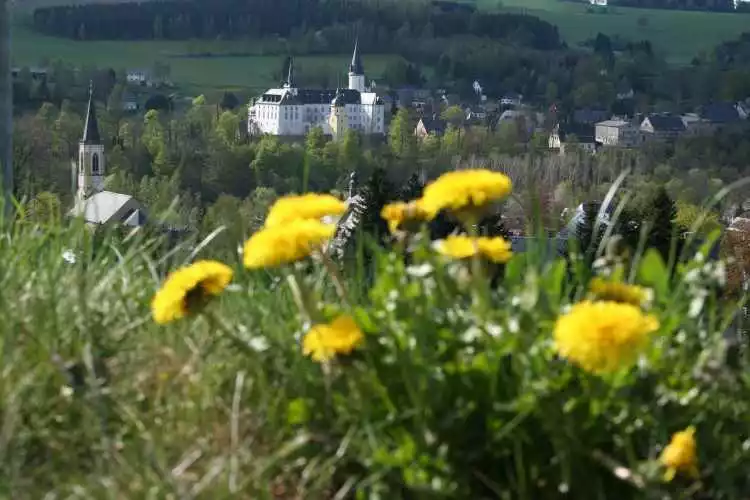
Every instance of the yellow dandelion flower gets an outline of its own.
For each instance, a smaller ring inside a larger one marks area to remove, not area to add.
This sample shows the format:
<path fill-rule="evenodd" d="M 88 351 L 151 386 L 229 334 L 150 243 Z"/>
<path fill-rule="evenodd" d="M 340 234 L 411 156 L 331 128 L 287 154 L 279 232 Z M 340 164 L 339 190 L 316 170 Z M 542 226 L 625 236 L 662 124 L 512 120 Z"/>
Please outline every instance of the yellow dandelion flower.
<path fill-rule="evenodd" d="M 305 194 L 303 195 L 292 195 L 283 197 L 278 200 L 272 205 L 266 218 L 265 225 L 267 227 L 279 226 L 291 221 L 301 219 L 312 219 L 319 220 L 327 216 L 340 216 L 346 211 L 346 204 L 342 201 L 331 195 L 323 194 Z"/>
<path fill-rule="evenodd" d="M 282 226 L 275 226 L 263 228 L 248 239 L 244 246 L 243 258 L 245 267 L 249 269 L 255 269 L 267 267 L 275 267 L 301 260 L 308 256 L 314 251 L 322 248 L 325 243 L 334 235 L 335 226 L 331 224 L 325 224 L 317 220 L 309 219 L 291 220 Z"/>
<path fill-rule="evenodd" d="M 487 206 L 508 196 L 512 189 L 512 182 L 505 174 L 482 169 L 473 169 L 450 172 L 445 174 L 426 187 L 422 200 L 422 207 L 432 220 L 441 210 L 448 210 L 461 219 L 477 219 Z"/>
<path fill-rule="evenodd" d="M 659 322 L 654 316 L 644 314 L 637 306 L 612 302 L 598 302 L 584 301 L 573 306 L 568 313 L 558 318 L 554 330 L 555 347 L 559 355 L 577 364 L 585 370 L 597 374 L 607 374 L 632 365 L 646 346 L 651 333 L 659 329 Z"/>
<path fill-rule="evenodd" d="M 388 226 L 391 233 L 395 233 L 399 230 L 414 230 L 424 221 L 429 217 L 422 207 L 420 199 L 408 203 L 400 202 L 391 203 L 384 206 L 381 212 L 381 217 L 388 222 Z"/>
<path fill-rule="evenodd" d="M 697 479 L 699 475 L 697 457 L 697 447 L 695 437 L 695 428 L 691 426 L 684 430 L 678 432 L 673 435 L 669 444 L 662 452 L 659 459 L 661 463 L 666 469 L 664 477 L 665 481 L 670 481 L 680 472 Z"/>
<path fill-rule="evenodd" d="M 436 241 L 435 246 L 436 250 L 443 255 L 455 259 L 466 259 L 472 257 L 477 254 L 490 261 L 496 263 L 505 263 L 509 261 L 512 256 L 511 248 L 511 244 L 501 237 L 489 238 L 485 237 L 473 238 L 463 235 L 453 235 L 444 240 Z"/>
<path fill-rule="evenodd" d="M 329 324 L 319 324 L 312 327 L 305 335 L 303 341 L 303 353 L 316 361 L 323 362 L 333 359 L 337 354 L 349 354 L 362 343 L 364 337 L 362 332 L 352 317 L 344 315 L 337 318 Z"/>
<path fill-rule="evenodd" d="M 160 289 L 153 298 L 151 306 L 153 319 L 160 324 L 165 324 L 184 317 L 193 312 L 199 311 L 212 296 L 219 295 L 228 285 L 232 281 L 233 273 L 231 268 L 222 263 L 214 261 L 198 261 L 188 266 L 172 272 L 167 278 Z"/>
<path fill-rule="evenodd" d="M 613 281 L 606 281 L 597 277 L 591 280 L 589 284 L 589 292 L 598 300 L 611 301 L 630 304 L 639 306 L 650 301 L 651 295 L 651 291 L 646 288 Z"/>

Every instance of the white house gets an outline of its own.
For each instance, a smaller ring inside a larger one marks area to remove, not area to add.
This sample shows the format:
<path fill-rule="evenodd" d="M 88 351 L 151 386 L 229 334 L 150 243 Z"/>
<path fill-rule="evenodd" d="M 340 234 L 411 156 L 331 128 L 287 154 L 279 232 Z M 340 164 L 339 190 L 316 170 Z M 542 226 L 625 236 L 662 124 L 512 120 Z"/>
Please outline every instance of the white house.
<path fill-rule="evenodd" d="M 503 96 L 500 100 L 500 106 L 512 106 L 517 107 L 521 105 L 524 97 L 520 94 L 514 93 L 508 93 Z"/>
<path fill-rule="evenodd" d="M 126 74 L 126 80 L 128 84 L 135 85 L 139 85 L 143 86 L 147 84 L 150 80 L 150 74 L 148 71 L 139 69 L 134 69 L 132 70 L 128 70 Z"/>
<path fill-rule="evenodd" d="M 630 147 L 635 146 L 641 142 L 641 135 L 638 128 L 629 122 L 624 120 L 614 119 L 600 122 L 595 125 L 595 142 L 599 143 L 605 146 Z"/>
<path fill-rule="evenodd" d="M 365 76 L 357 45 L 356 43 L 349 71 L 349 88 L 332 90 L 300 89 L 294 84 L 293 61 L 290 65 L 286 83 L 280 88 L 269 89 L 251 104 L 248 111 L 248 132 L 284 136 L 304 136 L 311 128 L 321 127 L 326 135 L 338 136 L 345 129 L 353 129 L 369 135 L 383 135 L 386 131 L 384 101 L 373 91 L 366 87 Z"/>

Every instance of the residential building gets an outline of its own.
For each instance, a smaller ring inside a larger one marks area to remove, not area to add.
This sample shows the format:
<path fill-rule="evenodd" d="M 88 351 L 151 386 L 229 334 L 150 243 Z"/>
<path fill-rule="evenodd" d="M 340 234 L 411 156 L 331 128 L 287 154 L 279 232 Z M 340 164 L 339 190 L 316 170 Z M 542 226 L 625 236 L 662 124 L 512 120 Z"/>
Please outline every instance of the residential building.
<path fill-rule="evenodd" d="M 417 124 L 415 130 L 415 134 L 418 138 L 423 139 L 430 135 L 437 136 L 442 136 L 447 128 L 446 122 L 435 115 L 421 118 Z"/>
<path fill-rule="evenodd" d="M 79 144 L 79 152 L 77 161 L 72 164 L 76 173 L 77 185 L 74 207 L 69 211 L 69 215 L 75 217 L 82 217 L 87 224 L 98 225 L 111 223 L 137 227 L 143 226 L 146 221 L 146 214 L 139 202 L 129 195 L 104 190 L 104 182 L 106 169 L 105 152 L 103 142 L 100 137 L 92 88 L 90 94 L 83 134 Z"/>
<path fill-rule="evenodd" d="M 127 83 L 134 85 L 138 85 L 145 86 L 150 80 L 150 74 L 147 70 L 137 69 L 127 70 L 126 79 Z"/>
<path fill-rule="evenodd" d="M 335 137 L 348 129 L 356 130 L 368 135 L 382 135 L 386 132 L 385 109 L 384 101 L 373 91 L 366 87 L 364 70 L 356 43 L 349 69 L 349 88 L 332 90 L 298 89 L 294 83 L 293 60 L 290 64 L 286 83 L 280 88 L 269 89 L 250 105 L 248 112 L 248 132 L 284 136 L 304 136 L 311 128 L 321 127 L 325 134 Z"/>
<path fill-rule="evenodd" d="M 501 106 L 506 106 L 517 107 L 521 105 L 523 100 L 523 95 L 516 93 L 506 93 L 500 100 Z"/>
<path fill-rule="evenodd" d="M 466 120 L 469 123 L 483 123 L 487 118 L 487 112 L 485 108 L 481 105 L 473 105 L 465 108 Z"/>
<path fill-rule="evenodd" d="M 121 107 L 123 111 L 128 112 L 134 112 L 138 111 L 140 107 L 138 100 L 136 96 L 132 94 L 125 94 L 122 98 Z"/>
<path fill-rule="evenodd" d="M 646 140 L 652 140 L 669 141 L 675 139 L 686 131 L 685 124 L 680 116 L 671 114 L 651 114 L 646 116 L 641 124 L 640 129 Z"/>
<path fill-rule="evenodd" d="M 620 119 L 613 119 L 600 122 L 595 125 L 595 142 L 604 146 L 619 147 L 623 147 L 627 148 L 636 146 L 642 142 L 641 135 L 637 127 L 628 121 Z"/>
<path fill-rule="evenodd" d="M 737 110 L 741 119 L 746 120 L 750 118 L 750 101 L 743 102 L 737 102 Z"/>
<path fill-rule="evenodd" d="M 737 104 L 725 102 L 717 102 L 706 105 L 701 112 L 701 118 L 717 126 L 721 126 L 730 125 L 741 121 L 742 119 Z"/>
<path fill-rule="evenodd" d="M 584 151 L 592 154 L 596 152 L 597 148 L 597 143 L 595 137 L 595 126 L 588 124 L 557 124 L 553 130 L 549 137 L 548 144 L 550 149 L 559 150 L 560 154 L 565 154 L 567 148 L 574 145 Z"/>
<path fill-rule="evenodd" d="M 681 118 L 685 127 L 686 134 L 690 136 L 698 136 L 711 134 L 715 130 L 715 126 L 695 113 L 688 113 L 681 116 Z"/>

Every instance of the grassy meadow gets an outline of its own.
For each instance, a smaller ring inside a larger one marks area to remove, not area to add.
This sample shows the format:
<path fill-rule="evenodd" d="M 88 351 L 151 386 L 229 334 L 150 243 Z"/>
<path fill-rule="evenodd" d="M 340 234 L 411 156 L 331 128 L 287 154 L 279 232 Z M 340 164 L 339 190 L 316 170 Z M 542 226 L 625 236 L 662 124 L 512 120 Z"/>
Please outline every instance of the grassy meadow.
<path fill-rule="evenodd" d="M 268 218 L 264 236 L 246 244 L 244 254 L 221 265 L 200 262 L 211 257 L 211 240 L 169 247 L 145 233 L 92 232 L 77 224 L 0 222 L 0 357 L 0 496 L 9 498 L 372 499 L 583 499 L 744 498 L 750 489 L 747 460 L 750 443 L 750 363 L 730 325 L 743 299 L 723 293 L 724 264 L 706 259 L 707 246 L 696 254 L 682 254 L 673 274 L 654 250 L 620 253 L 606 239 L 591 251 L 600 256 L 593 268 L 577 256 L 567 262 L 557 256 L 543 238 L 520 255 L 511 255 L 502 240 L 473 247 L 431 242 L 423 231 L 389 250 L 372 248 L 349 263 L 282 253 L 319 221 L 293 221 L 274 227 Z M 160 289 L 159 317 L 152 317 L 152 299 Z M 180 310 L 188 315 L 180 320 L 168 314 Z"/>
<path fill-rule="evenodd" d="M 273 55 L 221 56 L 221 54 L 262 54 L 262 43 L 248 40 L 224 41 L 79 41 L 42 35 L 20 22 L 13 25 L 13 41 L 12 52 L 14 64 L 34 66 L 44 61 L 62 60 L 66 63 L 82 66 L 91 65 L 121 69 L 151 68 L 158 61 L 169 63 L 171 70 L 171 79 L 182 88 L 198 92 L 228 89 L 263 90 L 279 82 L 274 77 L 283 63 L 283 55 Z M 351 52 L 338 55 L 312 56 L 301 56 L 295 59 L 297 70 L 313 67 L 329 71 L 333 80 L 339 75 L 344 78 L 351 56 Z M 362 57 L 369 75 L 376 80 L 383 71 L 388 62 L 397 56 L 368 54 Z M 214 57 L 176 57 L 177 55 L 211 53 Z"/>
<path fill-rule="evenodd" d="M 742 32 L 750 31 L 750 13 L 743 14 L 630 8 L 611 6 L 604 10 L 589 11 L 589 4 L 558 0 L 475 0 L 481 8 L 526 12 L 558 26 L 561 34 L 569 44 L 576 44 L 593 37 L 600 32 L 609 35 L 617 35 L 634 40 L 648 39 L 659 52 L 675 63 L 689 63 L 693 57 L 703 51 L 709 51 L 722 42 L 737 38 Z"/>

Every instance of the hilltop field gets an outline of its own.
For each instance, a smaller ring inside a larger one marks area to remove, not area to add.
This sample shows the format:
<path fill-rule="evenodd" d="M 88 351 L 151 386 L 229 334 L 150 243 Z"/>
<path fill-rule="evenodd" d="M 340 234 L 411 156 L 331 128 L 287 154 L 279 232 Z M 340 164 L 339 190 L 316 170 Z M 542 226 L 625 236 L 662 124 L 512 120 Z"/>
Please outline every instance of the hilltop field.
<path fill-rule="evenodd" d="M 60 60 L 79 65 L 115 66 L 119 68 L 150 67 L 157 61 L 170 63 L 173 81 L 185 88 L 200 91 L 231 89 L 257 90 L 277 83 L 274 74 L 281 65 L 281 57 L 264 55 L 256 41 L 93 41 L 82 42 L 41 35 L 27 26 L 24 21 L 26 13 L 36 7 L 67 3 L 71 0 L 27 0 L 18 3 L 19 11 L 14 30 L 13 51 L 14 63 L 18 65 L 35 65 L 45 60 Z M 473 0 L 483 9 L 528 13 L 557 25 L 568 44 L 574 46 L 600 32 L 635 40 L 649 39 L 657 51 L 674 63 L 685 64 L 702 51 L 709 51 L 722 42 L 734 38 L 750 28 L 750 14 L 733 14 L 709 12 L 653 10 L 611 7 L 607 9 L 592 10 L 585 4 L 552 0 Z M 345 69 L 349 53 L 347 46 L 340 56 L 311 56 L 297 58 L 297 64 L 331 72 L 333 78 Z M 369 75 L 377 79 L 393 55 L 371 55 L 366 57 Z M 181 58 L 176 55 L 212 52 L 214 58 Z M 80 4 L 85 0 L 72 0 Z M 244 54 L 235 57 L 228 54 Z"/>
<path fill-rule="evenodd" d="M 117 69 L 150 68 L 158 61 L 168 63 L 171 70 L 171 79 L 183 88 L 201 93 L 228 89 L 263 90 L 269 86 L 278 83 L 274 75 L 283 64 L 283 57 L 278 55 L 251 55 L 262 52 L 256 42 L 244 40 L 223 41 L 79 41 L 42 35 L 21 23 L 16 23 L 13 33 L 13 57 L 15 65 L 36 65 L 46 60 L 61 60 L 67 63 L 83 66 L 113 67 Z M 341 55 L 303 56 L 295 58 L 296 67 L 303 69 L 313 67 L 330 72 L 331 76 L 344 75 L 351 53 Z M 389 61 L 398 56 L 369 54 L 364 57 L 364 63 L 374 78 L 381 74 Z M 216 56 L 195 58 L 182 56 L 197 53 L 212 53 Z M 249 54 L 239 56 L 229 54 Z"/>
<path fill-rule="evenodd" d="M 573 45 L 594 37 L 599 33 L 636 40 L 648 39 L 659 52 L 672 62 L 679 64 L 689 63 L 693 57 L 703 51 L 709 51 L 721 43 L 734 38 L 743 32 L 750 30 L 750 14 L 721 13 L 717 12 L 644 9 L 611 6 L 607 8 L 592 9 L 588 4 L 557 0 L 475 0 L 482 8 L 503 10 L 528 13 L 558 26 L 561 34 L 569 44 Z"/>

